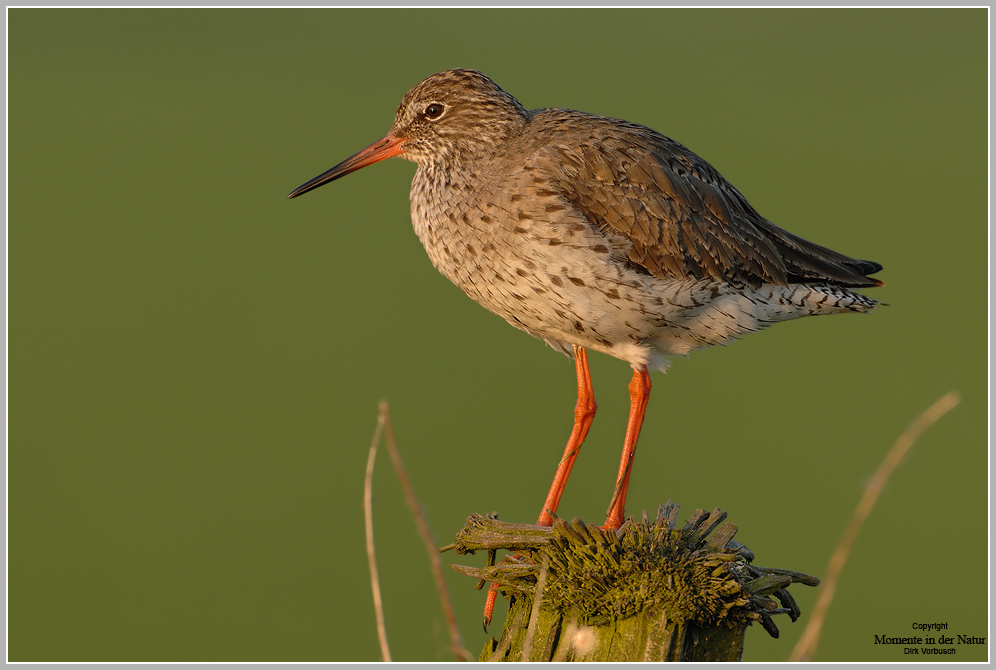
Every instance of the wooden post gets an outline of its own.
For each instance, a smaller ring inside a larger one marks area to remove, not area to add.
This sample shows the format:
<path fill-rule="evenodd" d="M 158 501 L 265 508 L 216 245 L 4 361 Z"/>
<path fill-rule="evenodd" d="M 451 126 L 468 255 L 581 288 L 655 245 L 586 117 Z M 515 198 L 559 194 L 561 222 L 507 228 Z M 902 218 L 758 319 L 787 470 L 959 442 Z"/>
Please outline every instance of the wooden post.
<path fill-rule="evenodd" d="M 737 529 L 718 508 L 709 514 L 698 509 L 680 531 L 674 527 L 679 506 L 670 502 L 660 507 L 656 521 L 651 523 L 644 511 L 642 523 L 631 519 L 617 531 L 605 531 L 576 519 L 569 523 L 557 518 L 552 528 L 500 522 L 495 517 L 471 516 L 451 547 L 461 554 L 488 551 L 489 567 L 452 566 L 456 571 L 478 578 L 484 583 L 497 582 L 511 601 L 501 638 L 487 642 L 479 660 L 521 661 L 740 661 L 747 626 L 756 620 L 775 638 L 779 633 L 770 616 L 786 612 L 794 622 L 801 613 L 786 589 L 792 581 L 815 586 L 820 580 L 798 572 L 752 566 L 753 554 L 732 539 Z M 500 548 L 517 554 L 494 566 L 494 554 Z"/>

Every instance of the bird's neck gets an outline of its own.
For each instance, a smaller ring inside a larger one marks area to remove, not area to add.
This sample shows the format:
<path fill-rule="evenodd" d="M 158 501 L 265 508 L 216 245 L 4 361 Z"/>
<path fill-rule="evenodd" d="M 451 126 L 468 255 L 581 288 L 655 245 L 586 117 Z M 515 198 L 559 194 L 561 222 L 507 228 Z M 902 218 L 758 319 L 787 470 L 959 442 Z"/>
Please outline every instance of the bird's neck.
<path fill-rule="evenodd" d="M 434 266 L 452 281 L 468 292 L 467 274 L 476 265 L 487 261 L 477 254 L 487 245 L 485 224 L 475 213 L 487 198 L 484 194 L 493 186 L 485 175 L 490 173 L 486 165 L 474 162 L 457 169 L 442 169 L 431 166 L 420 166 L 412 182 L 411 195 L 411 217 L 414 230 L 425 248 Z M 470 295 L 479 302 L 482 296 Z"/>

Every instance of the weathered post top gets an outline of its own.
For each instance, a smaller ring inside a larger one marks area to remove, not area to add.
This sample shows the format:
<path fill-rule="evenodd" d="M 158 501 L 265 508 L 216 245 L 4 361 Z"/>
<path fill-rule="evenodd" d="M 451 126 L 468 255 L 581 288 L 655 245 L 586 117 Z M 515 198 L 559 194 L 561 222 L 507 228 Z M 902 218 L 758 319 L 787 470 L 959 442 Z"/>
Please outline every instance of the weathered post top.
<path fill-rule="evenodd" d="M 450 547 L 462 554 L 488 550 L 488 568 L 452 567 L 460 573 L 500 584 L 511 601 L 502 636 L 485 644 L 480 660 L 589 661 L 740 661 L 746 627 L 756 620 L 773 636 L 779 636 L 771 615 L 786 612 L 794 622 L 801 613 L 786 589 L 794 581 L 815 587 L 820 580 L 798 572 L 752 566 L 753 553 L 732 539 L 737 529 L 718 508 L 710 514 L 698 509 L 681 529 L 674 528 L 679 505 L 662 505 L 653 524 L 644 511 L 642 522 L 631 519 L 617 531 L 606 531 L 584 522 L 557 520 L 552 528 L 500 522 L 495 517 L 471 516 Z M 518 554 L 494 566 L 494 553 L 499 548 Z"/>

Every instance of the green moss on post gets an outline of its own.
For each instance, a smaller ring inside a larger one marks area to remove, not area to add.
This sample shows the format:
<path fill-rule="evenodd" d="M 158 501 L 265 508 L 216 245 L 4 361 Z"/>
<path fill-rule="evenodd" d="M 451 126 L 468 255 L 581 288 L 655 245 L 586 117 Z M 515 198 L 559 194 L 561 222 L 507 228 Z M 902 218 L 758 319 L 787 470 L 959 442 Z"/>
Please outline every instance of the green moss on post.
<path fill-rule="evenodd" d="M 670 502 L 659 509 L 657 520 L 652 525 L 644 512 L 642 523 L 631 519 L 618 531 L 604 531 L 593 525 L 556 519 L 552 528 L 503 523 L 494 518 L 472 515 L 452 546 L 461 554 L 486 549 L 492 559 L 497 548 L 516 552 L 519 556 L 482 569 L 453 565 L 458 572 L 499 584 L 511 601 L 502 636 L 486 644 L 480 660 L 581 661 L 740 661 L 747 626 L 756 620 L 777 637 L 771 614 L 786 613 L 795 621 L 800 612 L 785 588 L 794 580 L 814 586 L 819 580 L 800 573 L 751 566 L 752 554 L 732 539 L 738 528 L 724 521 L 726 513 L 697 511 L 681 530 L 674 528 L 678 507 Z"/>

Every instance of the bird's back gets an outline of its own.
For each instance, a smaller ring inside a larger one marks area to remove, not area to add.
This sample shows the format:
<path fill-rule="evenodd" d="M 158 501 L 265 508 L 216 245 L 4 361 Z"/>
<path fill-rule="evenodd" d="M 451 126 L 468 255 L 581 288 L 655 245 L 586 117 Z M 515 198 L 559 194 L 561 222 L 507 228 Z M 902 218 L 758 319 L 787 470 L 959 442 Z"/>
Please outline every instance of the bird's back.
<path fill-rule="evenodd" d="M 854 259 L 803 239 L 780 228 L 761 216 L 717 170 L 683 145 L 645 126 L 571 110 L 533 110 L 525 139 L 531 145 L 526 163 L 546 169 L 564 200 L 595 228 L 608 233 L 620 234 L 630 240 L 629 263 L 658 278 L 706 278 L 756 287 L 764 283 L 825 283 L 842 287 L 865 287 L 881 285 L 880 281 L 866 276 L 882 269 L 878 263 Z"/>

